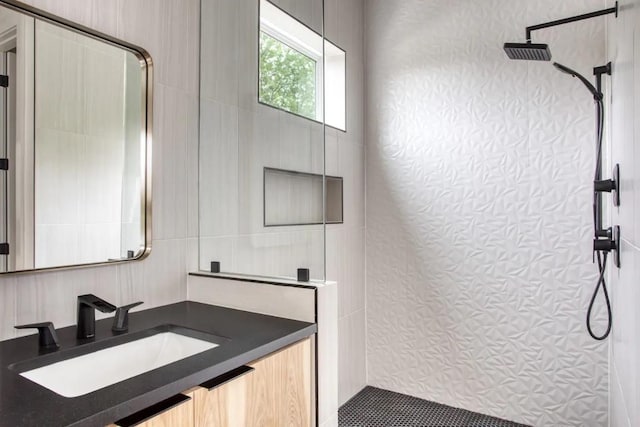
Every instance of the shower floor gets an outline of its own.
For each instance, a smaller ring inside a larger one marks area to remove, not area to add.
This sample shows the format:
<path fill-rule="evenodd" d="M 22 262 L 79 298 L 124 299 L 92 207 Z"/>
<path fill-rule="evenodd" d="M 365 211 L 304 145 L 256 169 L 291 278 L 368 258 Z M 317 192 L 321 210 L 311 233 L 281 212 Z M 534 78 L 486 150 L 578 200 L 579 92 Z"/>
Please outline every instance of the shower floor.
<path fill-rule="evenodd" d="M 524 425 L 468 411 L 401 394 L 372 387 L 366 387 L 339 409 L 339 427 L 529 427 Z"/>

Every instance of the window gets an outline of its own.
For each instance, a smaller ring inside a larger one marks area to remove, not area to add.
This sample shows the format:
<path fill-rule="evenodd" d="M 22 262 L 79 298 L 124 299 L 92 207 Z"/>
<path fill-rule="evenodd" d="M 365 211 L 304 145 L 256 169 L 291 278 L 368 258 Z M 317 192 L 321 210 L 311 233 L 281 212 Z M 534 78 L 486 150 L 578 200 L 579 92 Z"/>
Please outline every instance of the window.
<path fill-rule="evenodd" d="M 316 77 L 318 65 L 316 60 L 305 55 L 264 32 L 260 33 L 260 71 L 259 96 L 260 102 L 315 120 L 317 115 Z"/>
<path fill-rule="evenodd" d="M 324 44 L 321 36 L 268 1 L 260 0 L 259 88 L 258 93 L 259 102 L 317 121 L 323 121 L 326 108 L 326 124 L 346 131 L 345 109 L 345 84 L 346 52 L 325 39 Z M 323 94 L 326 100 L 323 106 Z M 326 80 L 326 92 L 324 86 Z"/>

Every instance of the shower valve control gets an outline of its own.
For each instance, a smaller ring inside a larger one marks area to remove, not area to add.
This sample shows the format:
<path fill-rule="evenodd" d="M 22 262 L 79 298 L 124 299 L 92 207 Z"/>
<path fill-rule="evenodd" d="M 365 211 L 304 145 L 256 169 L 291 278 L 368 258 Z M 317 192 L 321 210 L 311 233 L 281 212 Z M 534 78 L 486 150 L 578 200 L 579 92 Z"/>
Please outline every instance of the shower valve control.
<path fill-rule="evenodd" d="M 604 238 L 598 238 L 594 239 L 593 246 L 594 252 L 601 252 L 612 253 L 614 264 L 620 269 L 619 243 L 620 244 L 620 226 L 615 226 L 609 228 L 602 233 Z"/>
<path fill-rule="evenodd" d="M 594 191 L 598 193 L 607 192 L 612 194 L 613 198 L 613 203 L 616 207 L 620 205 L 620 198 L 619 185 L 620 179 L 619 164 L 616 164 L 613 170 L 613 176 L 611 179 L 594 181 Z"/>

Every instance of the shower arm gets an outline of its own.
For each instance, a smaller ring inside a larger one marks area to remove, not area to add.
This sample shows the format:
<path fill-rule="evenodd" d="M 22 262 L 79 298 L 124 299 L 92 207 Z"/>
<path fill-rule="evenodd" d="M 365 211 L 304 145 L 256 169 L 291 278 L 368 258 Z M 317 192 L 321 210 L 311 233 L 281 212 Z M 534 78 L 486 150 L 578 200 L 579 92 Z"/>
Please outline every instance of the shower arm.
<path fill-rule="evenodd" d="M 526 28 L 526 42 L 531 44 L 531 32 L 542 29 L 556 26 L 592 18 L 613 13 L 614 13 L 617 18 L 618 10 L 618 2 L 616 1 L 614 7 L 592 12 L 567 18 L 565 18 L 541 24 L 530 26 Z"/>

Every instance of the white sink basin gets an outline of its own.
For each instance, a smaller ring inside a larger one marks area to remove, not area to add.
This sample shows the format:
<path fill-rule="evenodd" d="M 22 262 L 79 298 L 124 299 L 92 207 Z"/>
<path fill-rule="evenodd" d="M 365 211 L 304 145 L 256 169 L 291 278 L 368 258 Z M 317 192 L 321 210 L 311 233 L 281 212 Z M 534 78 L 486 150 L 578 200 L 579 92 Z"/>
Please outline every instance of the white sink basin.
<path fill-rule="evenodd" d="M 24 372 L 20 375 L 64 397 L 77 397 L 100 389 L 208 350 L 219 346 L 217 344 L 171 332 L 164 332 L 133 341 Z"/>

